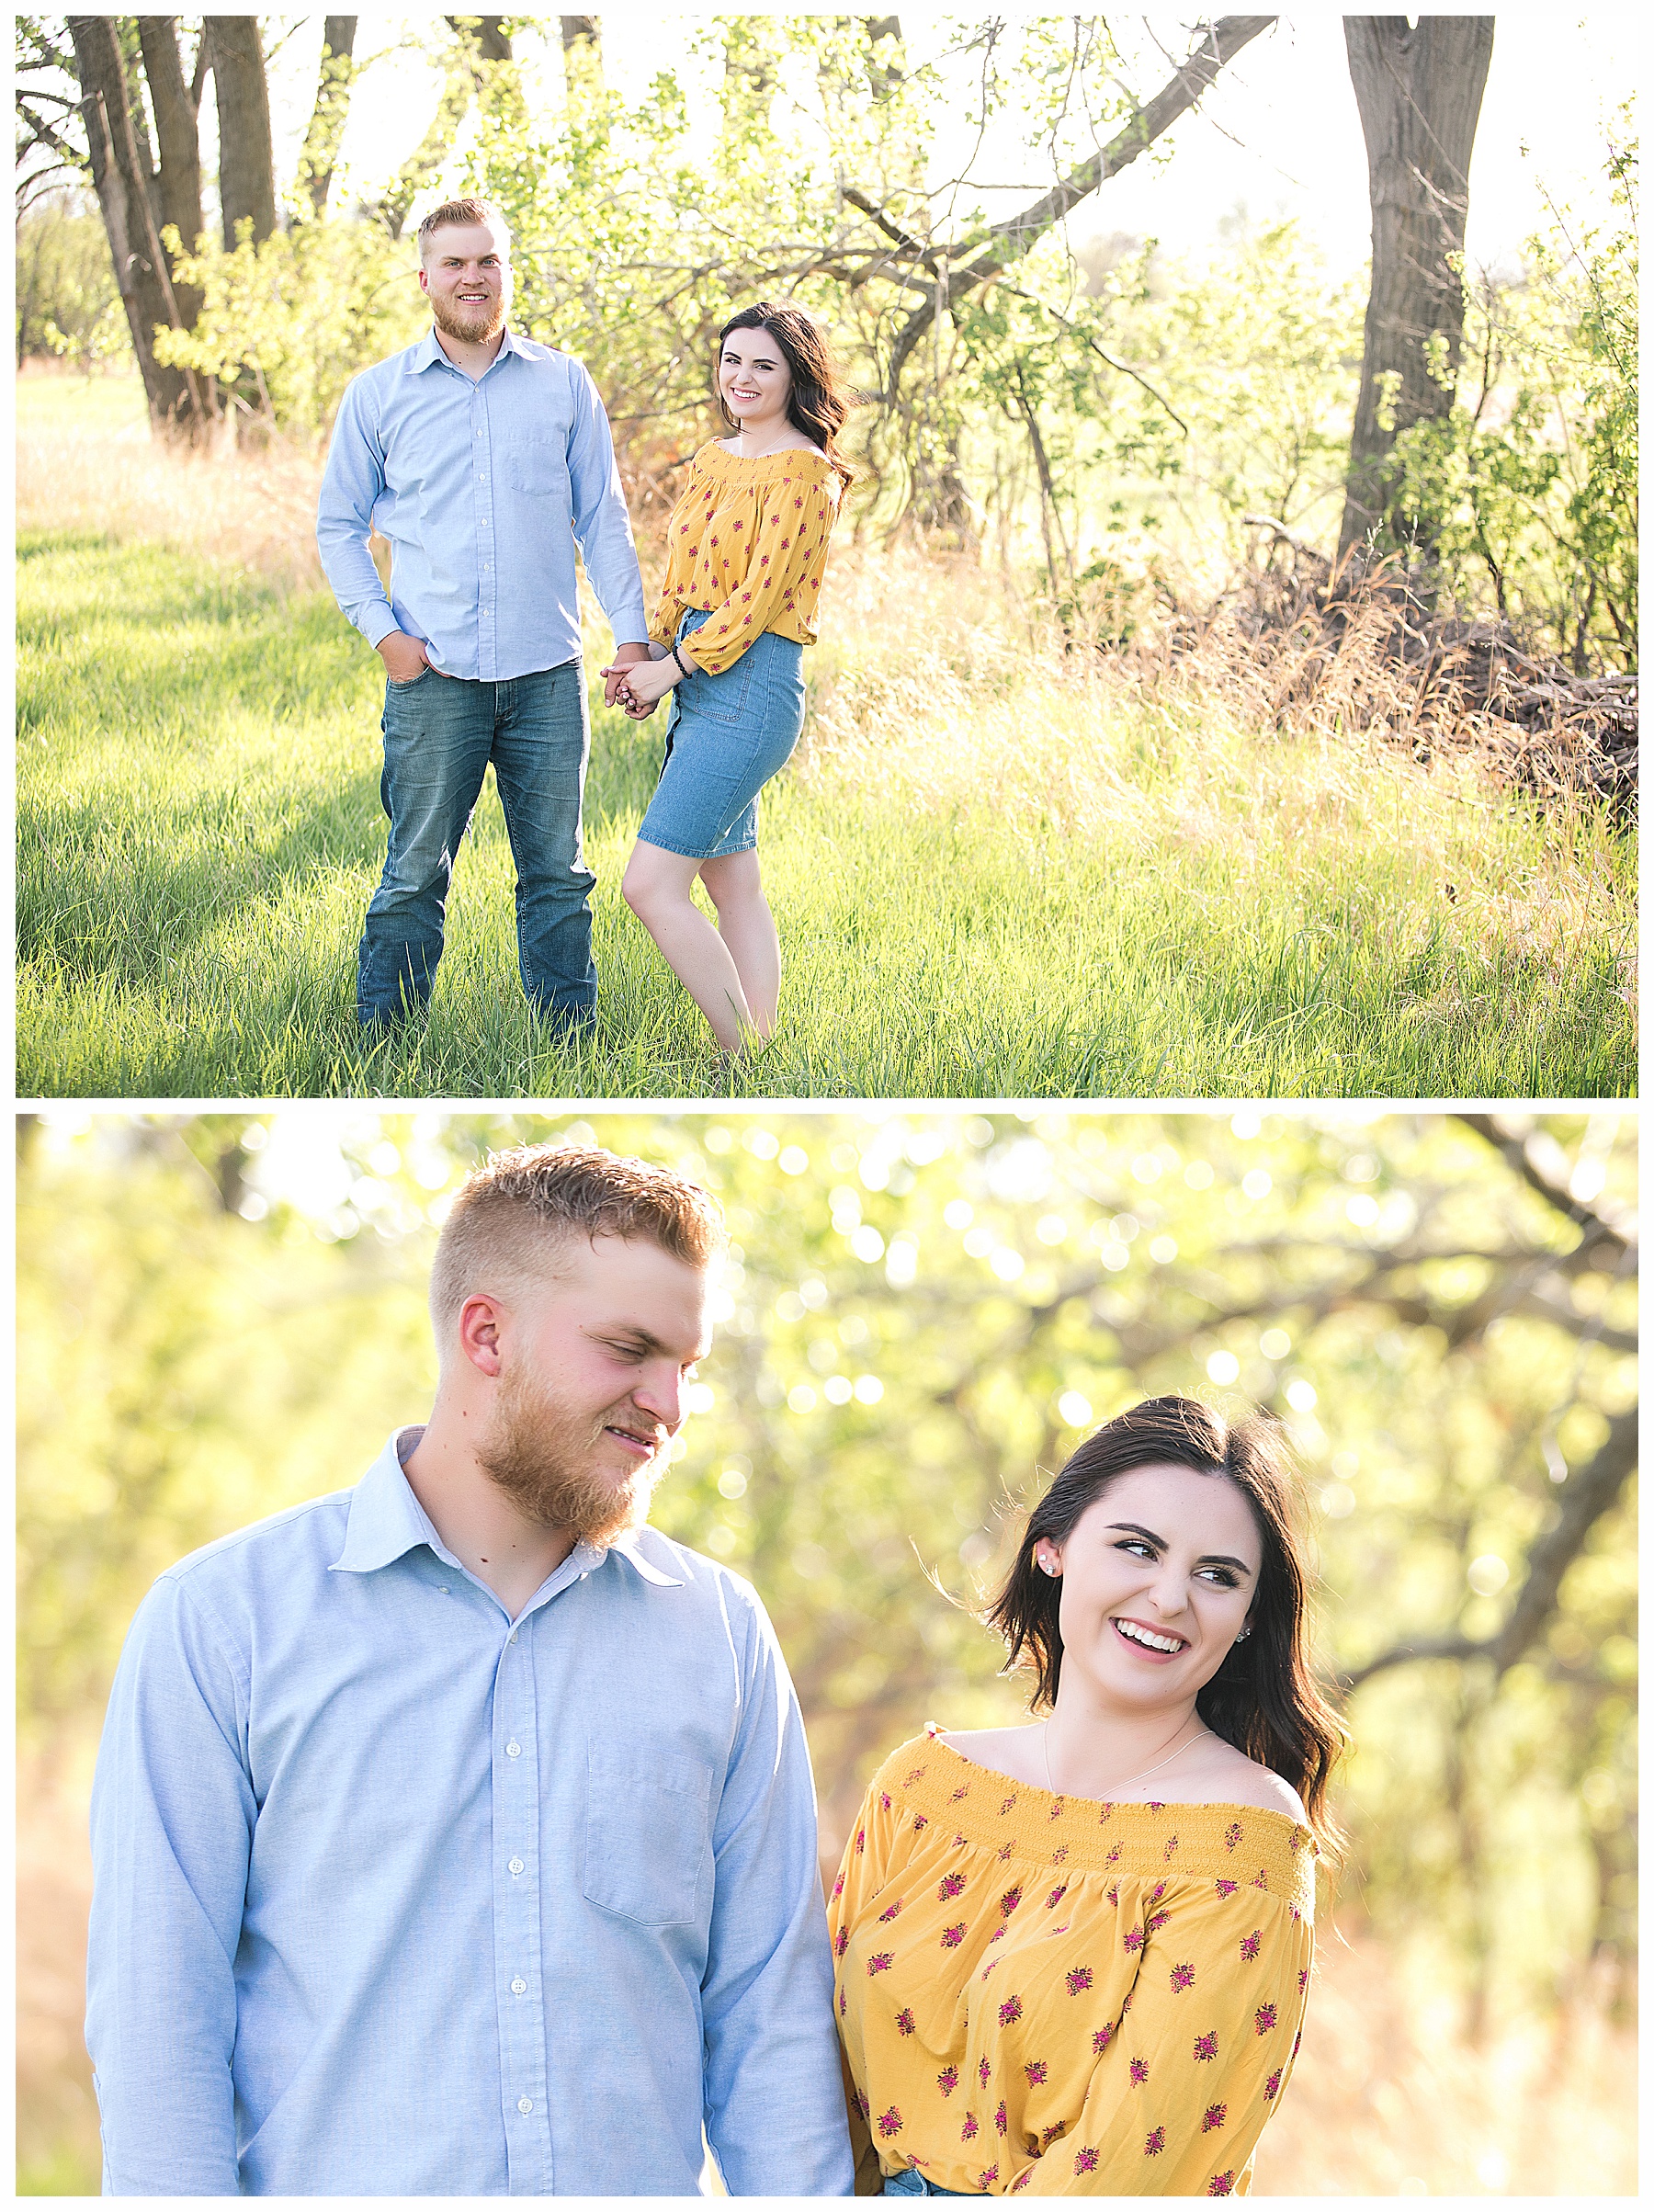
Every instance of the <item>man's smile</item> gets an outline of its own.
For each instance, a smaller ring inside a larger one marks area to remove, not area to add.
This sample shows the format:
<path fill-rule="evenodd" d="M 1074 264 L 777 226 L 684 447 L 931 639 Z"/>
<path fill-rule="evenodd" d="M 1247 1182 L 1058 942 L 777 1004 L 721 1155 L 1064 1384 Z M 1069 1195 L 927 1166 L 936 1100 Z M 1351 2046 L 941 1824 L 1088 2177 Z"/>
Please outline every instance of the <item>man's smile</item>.
<path fill-rule="evenodd" d="M 610 1424 L 606 1425 L 605 1432 L 617 1439 L 625 1446 L 645 1458 L 652 1456 L 666 1440 L 659 1433 L 637 1426 Z"/>

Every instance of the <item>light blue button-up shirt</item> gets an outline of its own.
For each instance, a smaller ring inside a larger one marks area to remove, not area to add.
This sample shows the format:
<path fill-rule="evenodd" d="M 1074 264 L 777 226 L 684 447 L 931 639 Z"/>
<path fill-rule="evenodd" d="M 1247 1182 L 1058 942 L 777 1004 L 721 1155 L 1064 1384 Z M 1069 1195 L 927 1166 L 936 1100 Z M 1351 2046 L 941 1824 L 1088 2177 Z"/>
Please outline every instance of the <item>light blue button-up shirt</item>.
<path fill-rule="evenodd" d="M 837 2052 L 811 1779 L 799 1710 L 773 1630 L 753 1591 L 739 1578 L 646 1528 L 607 1550 L 579 1544 L 516 1617 L 444 1547 L 401 1471 L 418 1429 L 393 1437 L 359 1483 L 228 1537 L 164 1573 L 139 1609 L 118 1668 L 95 1781 L 88 2029 L 102 2120 L 106 2195 L 695 2195 L 705 2128 L 731 2194 L 849 2195 L 854 2187 Z"/>
<path fill-rule="evenodd" d="M 430 662 L 452 677 L 494 682 L 563 664 L 581 652 L 574 542 L 617 643 L 648 640 L 644 593 L 606 413 L 589 373 L 564 353 L 505 331 L 496 357 L 476 381 L 449 361 L 433 331 L 417 344 L 360 373 L 348 385 L 337 415 L 319 501 L 318 540 L 323 568 L 344 612 L 372 646 L 396 629 L 425 641 Z M 387 595 L 368 549 L 370 527 L 391 546 L 391 584 Z"/>

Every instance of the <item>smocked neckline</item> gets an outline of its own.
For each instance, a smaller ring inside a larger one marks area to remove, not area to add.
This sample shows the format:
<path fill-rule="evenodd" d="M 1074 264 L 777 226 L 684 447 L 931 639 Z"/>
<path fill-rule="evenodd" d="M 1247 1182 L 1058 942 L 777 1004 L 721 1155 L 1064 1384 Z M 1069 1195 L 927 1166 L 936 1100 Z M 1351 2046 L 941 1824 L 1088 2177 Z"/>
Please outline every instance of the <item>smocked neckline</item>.
<path fill-rule="evenodd" d="M 742 456 L 730 453 L 716 437 L 700 449 L 695 458 L 698 461 L 705 460 L 708 455 L 714 455 L 731 467 L 757 470 L 772 464 L 819 463 L 821 467 L 831 469 L 831 463 L 825 455 L 815 449 L 807 448 L 785 448 L 776 453 L 758 456 Z"/>
<path fill-rule="evenodd" d="M 1025 1798 L 1032 1798 L 1047 1809 L 1088 1809 L 1113 1818 L 1138 1813 L 1158 1823 L 1165 1814 L 1234 1813 L 1278 1823 L 1297 1844 L 1299 1838 L 1313 1842 L 1313 1831 L 1284 1811 L 1235 1800 L 1210 1799 L 1111 1800 L 1087 1798 L 1073 1792 L 1058 1793 L 996 1770 L 959 1752 L 935 1723 L 926 1723 L 924 1735 L 913 1741 L 912 1750 L 940 1748 L 968 1776 L 1003 1784 L 1013 1797 L 1002 1809 L 1002 1815 Z M 1048 1811 L 1048 1818 L 1060 1819 L 1061 1810 Z M 908 1746 L 892 1754 L 892 1763 Z"/>

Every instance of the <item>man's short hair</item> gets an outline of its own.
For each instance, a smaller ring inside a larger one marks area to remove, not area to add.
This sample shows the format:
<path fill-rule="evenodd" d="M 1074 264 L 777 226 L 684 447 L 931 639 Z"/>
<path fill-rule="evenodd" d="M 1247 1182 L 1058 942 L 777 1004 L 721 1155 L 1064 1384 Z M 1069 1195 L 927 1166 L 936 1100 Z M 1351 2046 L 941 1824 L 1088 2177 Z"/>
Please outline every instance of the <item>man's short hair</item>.
<path fill-rule="evenodd" d="M 438 228 L 488 223 L 503 234 L 507 259 L 511 244 L 511 233 L 500 208 L 492 200 L 478 196 L 468 196 L 443 202 L 428 213 L 419 224 L 417 232 L 418 251 L 422 264 L 426 261 L 428 242 Z"/>
<path fill-rule="evenodd" d="M 429 1305 L 439 1353 L 445 1354 L 465 1299 L 482 1290 L 508 1297 L 556 1275 L 561 1253 L 574 1236 L 651 1240 L 674 1257 L 696 1267 L 707 1267 L 727 1242 L 720 1208 L 704 1188 L 668 1170 L 593 1146 L 547 1144 L 523 1147 L 493 1156 L 461 1186 L 442 1226 L 431 1275 Z"/>

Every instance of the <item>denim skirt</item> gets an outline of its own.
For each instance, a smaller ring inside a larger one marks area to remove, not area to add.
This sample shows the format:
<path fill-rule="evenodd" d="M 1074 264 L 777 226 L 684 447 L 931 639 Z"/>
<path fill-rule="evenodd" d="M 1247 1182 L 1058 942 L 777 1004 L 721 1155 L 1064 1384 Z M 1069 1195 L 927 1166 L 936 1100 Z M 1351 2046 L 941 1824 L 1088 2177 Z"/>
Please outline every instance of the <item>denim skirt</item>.
<path fill-rule="evenodd" d="M 942 2195 L 954 2196 L 970 2194 L 946 2190 L 929 2181 L 915 2169 L 911 2167 L 884 2180 L 881 2195 Z"/>
<path fill-rule="evenodd" d="M 673 687 L 662 777 L 640 826 L 639 839 L 683 856 L 708 858 L 752 850 L 757 839 L 757 793 L 787 764 L 802 732 L 804 699 L 801 645 L 765 630 L 722 675 L 699 672 Z M 680 641 L 710 618 L 708 611 L 690 609 L 681 618 L 676 635 Z"/>

